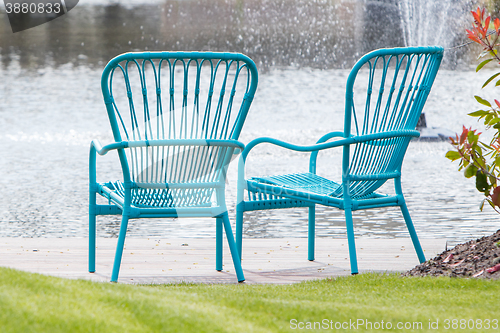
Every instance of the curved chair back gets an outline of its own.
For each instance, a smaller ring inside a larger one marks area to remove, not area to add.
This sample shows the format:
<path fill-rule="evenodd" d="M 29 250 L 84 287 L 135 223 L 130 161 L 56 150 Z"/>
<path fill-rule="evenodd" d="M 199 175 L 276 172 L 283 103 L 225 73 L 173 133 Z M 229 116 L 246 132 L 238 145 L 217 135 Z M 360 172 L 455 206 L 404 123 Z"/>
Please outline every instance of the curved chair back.
<path fill-rule="evenodd" d="M 218 183 L 224 182 L 225 167 L 229 163 L 233 150 L 239 146 L 226 141 L 238 139 L 257 86 L 257 69 L 252 60 L 241 54 L 206 52 L 144 52 L 123 54 L 111 60 L 105 68 L 102 75 L 101 86 L 115 142 L 127 142 L 127 149 L 119 149 L 125 187 L 128 182 L 132 184 L 132 201 L 137 205 L 169 207 L 209 205 L 211 196 Z"/>
<path fill-rule="evenodd" d="M 349 191 L 349 197 L 360 197 L 377 189 L 389 179 L 399 177 L 403 158 L 410 140 L 419 134 L 414 130 L 440 65 L 443 53 L 443 47 L 414 47 L 376 50 L 364 56 L 355 64 L 348 78 L 346 92 L 344 135 L 346 138 L 352 136 L 359 137 L 361 141 L 351 147 L 344 145 L 343 166 L 343 186 L 338 191 Z M 388 137 L 396 133 L 397 137 Z"/>

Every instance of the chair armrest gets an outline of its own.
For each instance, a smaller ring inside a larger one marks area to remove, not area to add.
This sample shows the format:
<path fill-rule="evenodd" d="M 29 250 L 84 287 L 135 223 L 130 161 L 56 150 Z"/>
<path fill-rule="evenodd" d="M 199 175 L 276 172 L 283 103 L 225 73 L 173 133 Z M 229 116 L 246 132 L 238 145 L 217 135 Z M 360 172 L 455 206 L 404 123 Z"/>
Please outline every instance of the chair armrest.
<path fill-rule="evenodd" d="M 97 140 L 93 140 L 91 143 L 89 161 L 89 178 L 91 186 L 91 191 L 94 190 L 93 187 L 96 183 L 96 153 L 102 156 L 112 150 L 128 148 L 172 146 L 214 146 L 234 148 L 233 154 L 239 154 L 244 150 L 245 146 L 244 144 L 236 140 L 200 139 L 173 139 L 171 140 L 152 140 L 130 141 L 115 142 L 104 146 Z M 130 181 L 130 174 L 127 166 L 124 167 L 122 163 L 124 182 Z"/>
<path fill-rule="evenodd" d="M 94 148 L 97 153 L 102 156 L 106 154 L 111 150 L 117 149 L 124 148 L 128 147 L 126 142 L 124 142 L 114 143 L 103 146 L 102 145 L 99 140 L 96 139 L 91 142 L 91 148 Z"/>
<path fill-rule="evenodd" d="M 344 132 L 341 132 L 337 131 L 335 132 L 331 132 L 326 134 L 319 139 L 316 143 L 316 144 L 323 143 L 331 139 L 336 137 L 340 137 L 344 138 Z M 310 156 L 309 171 L 310 172 L 314 174 L 316 174 L 316 168 L 317 158 L 319 151 L 313 151 Z"/>
<path fill-rule="evenodd" d="M 313 145 L 305 146 L 296 145 L 272 138 L 264 137 L 252 140 L 246 147 L 243 152 L 244 159 L 252 149 L 259 144 L 264 143 L 268 143 L 288 149 L 303 152 L 312 152 L 331 148 L 359 143 L 368 141 L 408 136 L 413 137 L 421 136 L 419 132 L 415 130 L 397 130 L 371 134 L 367 134 L 358 136 L 353 136 L 331 142 L 319 143 Z M 336 137 L 338 132 L 333 132 L 322 138 L 329 137 Z"/>
<path fill-rule="evenodd" d="M 99 155 L 105 155 L 111 150 L 126 148 L 132 148 L 162 146 L 212 146 L 231 147 L 236 148 L 235 154 L 240 153 L 245 148 L 244 144 L 236 140 L 200 139 L 172 139 L 168 140 L 151 140 L 129 141 L 125 141 L 109 144 L 103 147 L 98 140 L 93 140 L 91 144 Z"/>
<path fill-rule="evenodd" d="M 291 150 L 302 152 L 316 152 L 322 150 L 359 143 L 376 140 L 400 137 L 417 137 L 421 134 L 416 130 L 398 130 L 394 131 L 390 131 L 378 133 L 368 134 L 357 136 L 353 136 L 330 142 L 325 142 L 307 146 L 302 146 L 289 143 L 279 140 L 267 137 L 257 138 L 248 143 L 243 152 L 241 157 L 242 159 L 242 163 L 245 163 L 246 158 L 251 150 L 256 146 L 263 143 L 267 143 L 282 147 Z M 319 141 L 325 141 L 333 137 L 339 136 L 340 132 L 331 132 L 320 139 Z"/>
<path fill-rule="evenodd" d="M 137 147 L 160 146 L 212 146 L 231 147 L 243 150 L 246 146 L 244 144 L 236 140 L 226 139 L 228 140 L 220 139 L 167 139 L 163 140 L 150 140 L 132 141 L 128 142 L 128 148 Z"/>
<path fill-rule="evenodd" d="M 322 143 L 327 141 L 335 137 L 344 137 L 344 132 L 336 131 L 335 132 L 331 132 L 324 135 L 315 143 L 317 144 Z"/>

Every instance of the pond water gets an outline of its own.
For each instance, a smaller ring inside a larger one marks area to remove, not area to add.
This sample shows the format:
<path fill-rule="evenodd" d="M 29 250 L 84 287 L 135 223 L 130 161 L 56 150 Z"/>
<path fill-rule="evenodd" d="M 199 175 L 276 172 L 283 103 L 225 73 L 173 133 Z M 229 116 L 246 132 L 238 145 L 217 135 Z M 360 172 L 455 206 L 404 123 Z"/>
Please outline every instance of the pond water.
<path fill-rule="evenodd" d="M 112 138 L 100 90 L 100 76 L 105 63 L 116 54 L 132 50 L 213 50 L 245 52 L 256 61 L 260 74 L 258 90 L 241 136 L 243 143 L 261 136 L 271 136 L 298 144 L 311 144 L 326 132 L 342 129 L 344 86 L 351 65 L 363 53 L 379 46 L 402 46 L 405 31 L 396 25 L 391 28 L 399 33 L 381 43 L 379 39 L 370 37 L 352 21 L 371 15 L 381 15 L 379 10 L 369 8 L 361 1 L 233 0 L 203 1 L 107 2 L 88 1 L 76 7 L 66 15 L 42 26 L 14 34 L 1 7 L 0 14 L 0 139 L 3 143 L 0 153 L 0 237 L 83 237 L 87 236 L 88 198 L 88 152 L 91 139 L 110 142 Z M 403 189 L 419 236 L 425 238 L 447 238 L 451 244 L 492 233 L 499 228 L 499 216 L 488 207 L 480 213 L 481 195 L 475 190 L 474 183 L 457 171 L 457 165 L 443 157 L 451 147 L 447 142 L 412 142 L 403 165 Z M 474 74 L 468 48 L 447 49 L 444 65 L 439 73 L 425 108 L 428 125 L 461 132 L 462 125 L 480 127 L 467 113 L 478 109 L 472 95 L 493 96 L 494 90 L 481 91 L 480 87 L 490 72 Z M 245 237 L 307 237 L 307 208 L 245 213 Z M 129 223 L 129 237 L 215 237 L 214 219 L 139 219 Z M 308 156 L 263 145 L 249 156 L 247 175 L 307 171 Z M 407 231 L 398 208 L 387 208 L 354 212 L 356 236 L 407 237 Z M 317 237 L 346 237 L 343 211 L 317 207 Z M 320 154 L 318 172 L 336 179 L 340 176 L 340 149 Z M 122 176 L 116 155 L 98 158 L 98 180 L 115 180 Z M 98 236 L 116 237 L 119 227 L 119 218 L 115 216 L 98 217 Z M 228 205 L 234 222 L 236 163 L 229 170 Z M 447 39 L 447 47 L 463 42 L 458 36 Z M 390 35 L 387 24 L 378 35 Z M 393 14 L 394 6 L 384 11 Z M 392 192 L 391 185 L 383 189 Z"/>

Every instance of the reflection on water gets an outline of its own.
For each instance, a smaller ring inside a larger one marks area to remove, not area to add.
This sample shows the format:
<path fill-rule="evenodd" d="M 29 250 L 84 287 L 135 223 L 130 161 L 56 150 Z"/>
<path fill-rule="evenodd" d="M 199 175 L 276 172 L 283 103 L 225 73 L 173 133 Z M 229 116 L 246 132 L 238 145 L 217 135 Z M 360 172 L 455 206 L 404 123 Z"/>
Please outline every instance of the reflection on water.
<path fill-rule="evenodd" d="M 258 90 L 241 136 L 243 142 L 262 136 L 271 136 L 298 144 L 310 144 L 324 133 L 342 128 L 344 88 L 350 65 L 364 52 L 379 45 L 384 35 L 384 46 L 400 46 L 402 30 L 390 20 L 381 19 L 386 25 L 377 32 L 377 26 L 359 26 L 356 21 L 381 11 L 365 6 L 363 1 L 243 0 L 158 1 L 145 5 L 138 0 L 134 3 L 80 4 L 66 15 L 48 24 L 15 34 L 11 32 L 4 13 L 0 18 L 0 139 L 2 143 L 0 163 L 0 236 L 85 236 L 87 232 L 88 176 L 88 153 L 90 141 L 95 138 L 104 143 L 112 140 L 100 89 L 100 75 L 105 63 L 116 54 L 132 50 L 212 50 L 245 52 L 257 61 L 261 75 Z M 451 147 L 446 143 L 413 142 L 410 146 L 403 169 L 403 187 L 417 231 L 423 237 L 444 237 L 455 243 L 498 230 L 498 216 L 487 207 L 482 214 L 478 208 L 481 198 L 471 181 L 464 178 L 443 155 Z M 477 123 L 465 114 L 477 108 L 473 98 L 489 73 L 474 74 L 468 71 L 454 71 L 440 70 L 426 107 L 428 125 L 459 131 L 462 125 L 477 127 Z M 245 233 L 247 237 L 307 237 L 307 209 L 245 213 Z M 214 219 L 149 220 L 131 220 L 129 227 L 131 237 L 214 237 Z M 407 231 L 399 211 L 394 208 L 359 211 L 354 214 L 357 235 L 383 237 L 407 237 Z M 252 175 L 307 170 L 307 156 L 264 146 L 250 154 L 247 174 Z M 346 237 L 342 211 L 317 207 L 317 233 L 319 237 Z M 340 175 L 340 151 L 323 152 L 318 162 L 321 175 L 338 179 Z M 116 154 L 98 158 L 98 181 L 119 179 L 121 175 Z M 115 237 L 118 231 L 119 217 L 98 217 L 98 236 Z M 233 164 L 229 172 L 228 202 L 234 218 L 236 168 Z M 386 7 L 394 9 L 393 1 L 384 1 Z M 465 65 L 469 61 L 456 55 Z"/>
<path fill-rule="evenodd" d="M 322 68 L 349 68 L 360 55 L 379 47 L 405 46 L 404 26 L 400 23 L 411 19 L 408 14 L 400 14 L 400 3 L 396 0 L 373 1 L 353 0 L 196 0 L 189 1 L 180 0 L 137 3 L 128 1 L 124 3 L 91 1 L 91 5 L 84 1 L 64 16 L 44 25 L 15 34 L 11 32 L 5 13 L 0 21 L 0 50 L 2 65 L 6 68 L 13 59 L 18 58 L 23 69 L 65 64 L 101 66 L 115 55 L 132 50 L 205 50 L 242 52 L 254 59 L 261 71 L 272 66 L 291 66 Z M 439 20 L 439 31 L 453 22 L 455 29 L 447 29 L 447 35 L 438 40 L 432 38 L 428 41 L 448 46 L 459 44 L 465 37 L 456 33 L 456 25 L 460 25 L 464 11 L 460 2 L 450 1 L 453 10 L 449 10 L 450 20 Z M 462 50 L 448 50 L 445 60 L 452 59 L 454 65 L 458 53 L 459 60 L 463 57 Z M 436 21 L 427 24 L 431 35 L 435 30 Z"/>

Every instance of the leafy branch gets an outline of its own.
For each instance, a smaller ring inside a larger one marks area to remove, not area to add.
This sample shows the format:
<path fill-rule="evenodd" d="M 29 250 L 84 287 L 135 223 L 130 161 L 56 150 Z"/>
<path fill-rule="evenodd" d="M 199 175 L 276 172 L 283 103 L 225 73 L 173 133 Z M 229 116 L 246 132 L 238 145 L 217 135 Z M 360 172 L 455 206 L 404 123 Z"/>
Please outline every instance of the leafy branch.
<path fill-rule="evenodd" d="M 493 138 L 488 144 L 478 140 L 481 134 L 470 128 L 468 129 L 464 126 L 461 135 L 457 134 L 455 138 L 450 138 L 455 150 L 447 152 L 446 157 L 453 161 L 459 160 L 459 171 L 464 170 L 464 177 L 469 178 L 476 177 L 476 189 L 485 195 L 485 199 L 481 202 L 480 209 L 482 210 L 486 201 L 498 214 L 500 212 L 500 102 L 495 99 L 493 104 L 479 96 L 474 96 L 479 104 L 488 107 L 468 114 L 483 121 L 487 131 L 493 131 Z M 476 68 L 476 73 L 493 60 L 500 65 L 500 59 L 498 52 L 500 33 L 500 18 L 495 18 L 491 23 L 491 16 L 485 17 L 485 9 L 472 11 L 473 25 L 471 30 L 466 29 L 468 38 L 482 46 L 483 50 L 477 59 L 487 58 L 480 62 Z M 481 88 L 485 87 L 496 79 L 495 87 L 500 85 L 499 71 L 488 78 Z M 494 31 L 488 32 L 490 25 L 494 26 Z"/>

